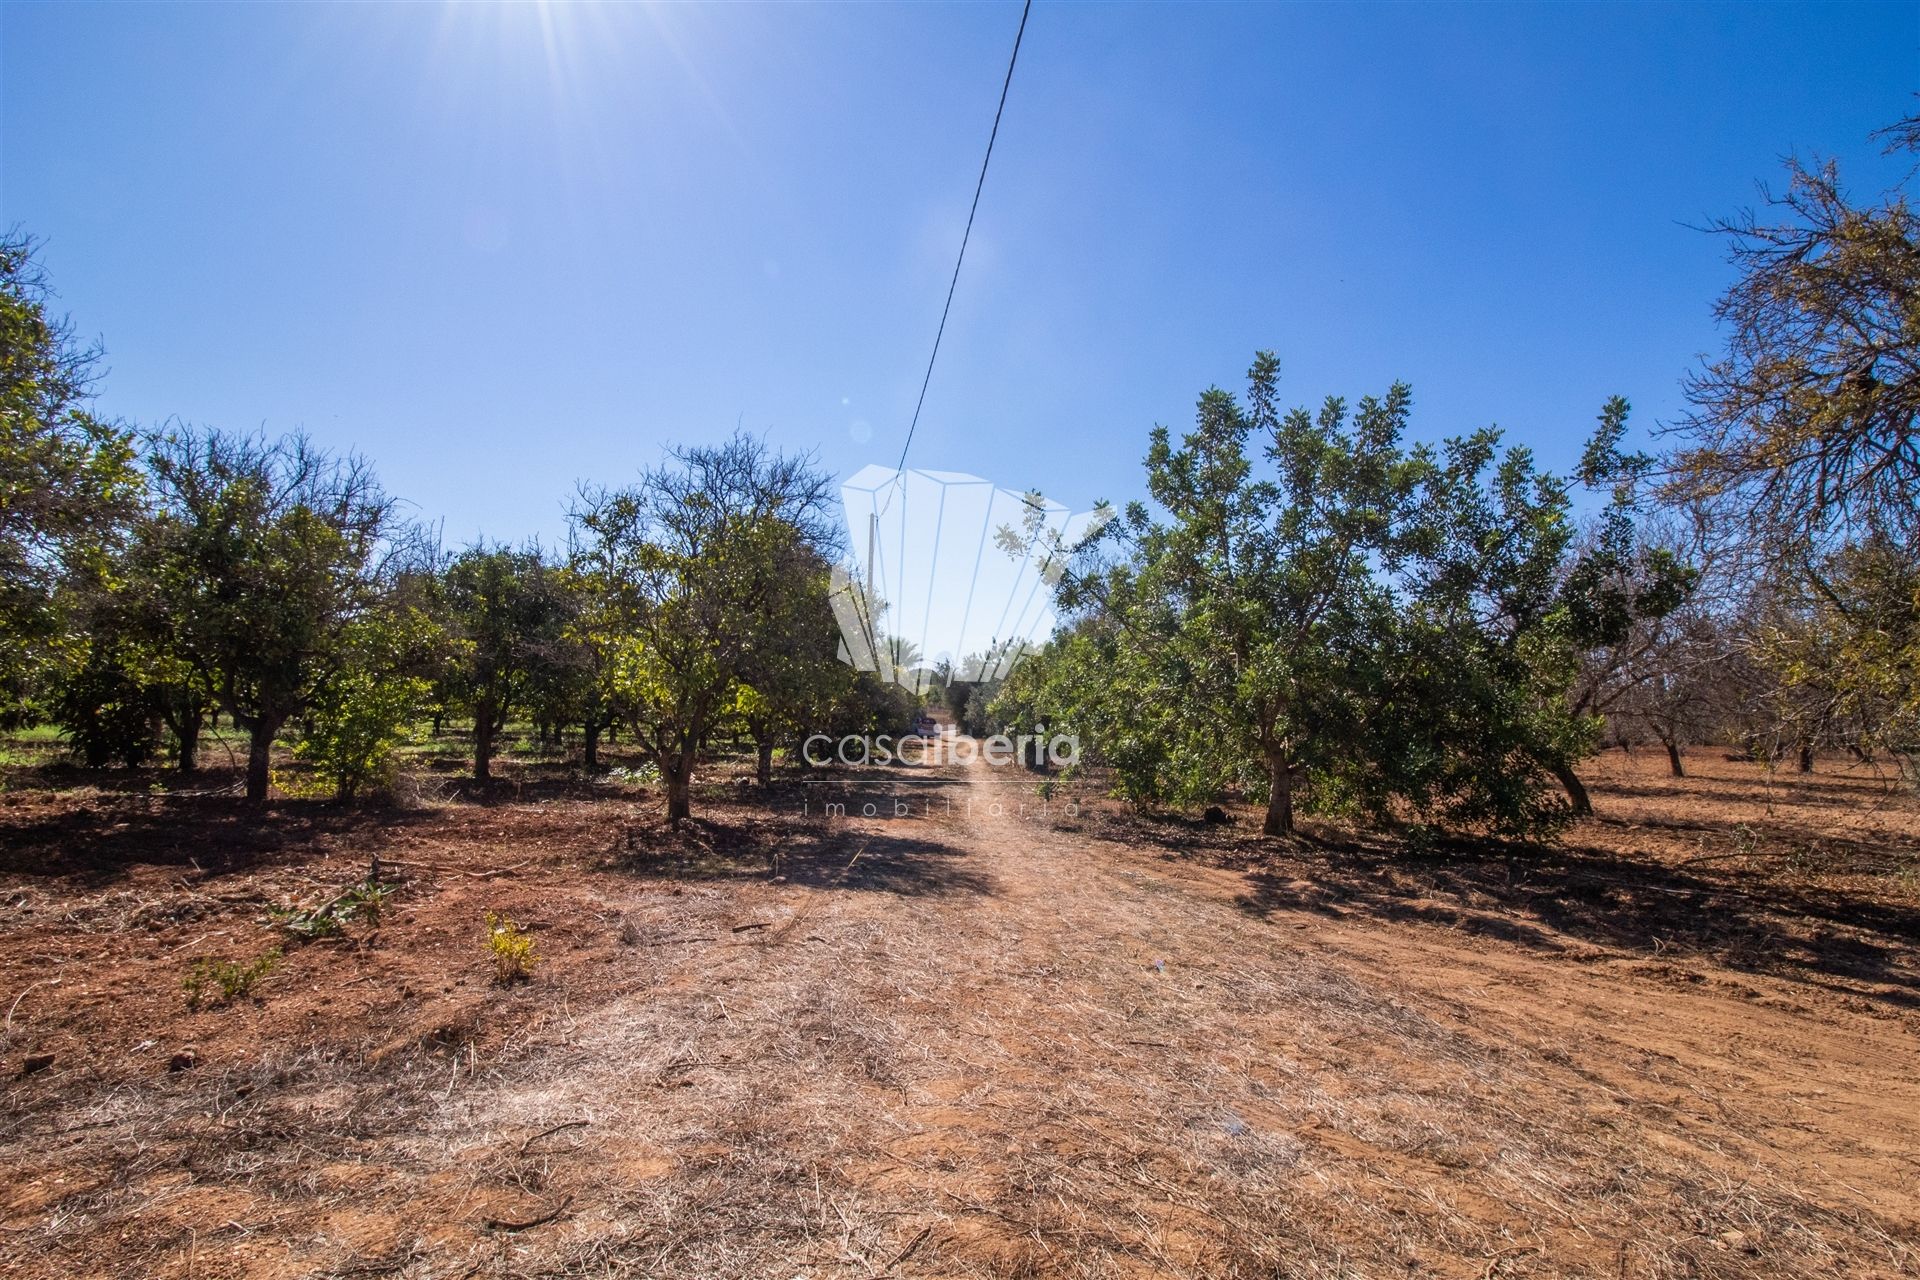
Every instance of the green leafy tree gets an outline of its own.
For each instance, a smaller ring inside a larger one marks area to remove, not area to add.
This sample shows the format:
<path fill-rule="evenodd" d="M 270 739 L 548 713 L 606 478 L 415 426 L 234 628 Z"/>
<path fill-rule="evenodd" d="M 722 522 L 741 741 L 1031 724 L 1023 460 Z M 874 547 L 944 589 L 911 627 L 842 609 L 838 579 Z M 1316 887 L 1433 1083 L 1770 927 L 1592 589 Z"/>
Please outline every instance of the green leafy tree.
<path fill-rule="evenodd" d="M 853 671 L 836 659 L 839 631 L 829 602 L 830 567 L 818 550 L 805 542 L 799 530 L 789 527 L 790 547 L 770 547 L 767 553 L 787 565 L 775 574 L 757 624 L 758 633 L 744 654 L 739 679 L 737 709 L 756 747 L 756 777 L 761 787 L 771 786 L 774 749 L 784 742 L 790 745 L 807 731 L 825 723 L 835 703 L 852 680 Z"/>
<path fill-rule="evenodd" d="M 1246 404 L 1216 388 L 1201 397 L 1195 426 L 1176 446 L 1165 428 L 1155 429 L 1147 459 L 1149 491 L 1164 517 L 1137 503 L 1101 533 L 1062 584 L 1062 603 L 1081 620 L 1003 689 L 995 707 L 1079 733 L 1135 802 L 1199 802 L 1231 789 L 1266 799 L 1266 833 L 1290 835 L 1302 788 L 1318 808 L 1536 836 L 1564 821 L 1569 807 L 1551 796 L 1556 777 L 1591 746 L 1594 725 L 1567 706 L 1581 628 L 1563 585 L 1570 529 L 1566 486 L 1487 430 L 1434 448 L 1401 446 L 1412 398 L 1404 384 L 1379 397 L 1282 412 L 1277 401 L 1277 360 L 1263 352 L 1253 365 Z M 1258 473 L 1249 445 L 1258 442 L 1270 469 Z"/>
<path fill-rule="evenodd" d="M 880 679 L 875 672 L 856 671 L 841 680 L 827 716 L 827 733 L 836 738 L 846 735 L 888 735 L 897 738 L 910 731 L 918 708 L 918 701 L 911 692 L 894 683 Z"/>
<path fill-rule="evenodd" d="M 298 435 L 275 441 L 181 428 L 154 436 L 149 457 L 157 506 L 142 528 L 143 555 L 165 575 L 173 604 L 171 650 L 205 681 L 217 701 L 250 736 L 245 794 L 257 803 L 269 794 L 272 745 L 286 723 L 309 709 L 354 660 L 353 627 L 382 604 L 395 526 L 392 505 L 365 462 L 328 455 Z"/>
<path fill-rule="evenodd" d="M 549 668 L 561 661 L 573 602 L 556 566 L 548 564 L 538 548 L 523 550 L 477 546 L 457 555 L 446 570 L 445 595 L 457 639 L 454 686 L 474 723 L 474 779 L 483 785 L 489 782 L 496 737 L 516 708 L 523 706 Z"/>
<path fill-rule="evenodd" d="M 1422 464 L 1418 503 L 1407 513 L 1389 560 L 1397 606 L 1389 638 L 1379 657 L 1380 697 L 1363 711 L 1369 767 L 1346 772 L 1363 780 L 1356 796 L 1375 819 L 1386 818 L 1395 805 L 1427 825 L 1475 828 L 1523 838 L 1550 834 L 1586 799 L 1571 766 L 1594 748 L 1598 720 L 1573 713 L 1566 698 L 1580 662 L 1579 597 L 1568 599 L 1565 566 L 1573 531 L 1566 483 L 1536 468 L 1526 448 L 1501 448 L 1499 433 L 1489 428 L 1412 455 Z M 1624 422 L 1625 402 L 1615 400 L 1607 412 Z M 1570 793 L 1565 802 L 1552 794 L 1557 782 Z"/>
<path fill-rule="evenodd" d="M 67 739 L 87 767 L 97 769 L 116 761 L 132 769 L 143 765 L 157 750 L 157 712 L 151 688 L 142 677 L 145 655 L 124 633 L 102 627 L 89 634 L 81 662 L 61 674 L 52 710 Z"/>
<path fill-rule="evenodd" d="M 1167 517 L 1159 521 L 1137 502 L 1103 532 L 1125 544 L 1129 554 L 1101 575 L 1068 581 L 1067 603 L 1095 600 L 1114 618 L 1114 694 L 1127 702 L 1112 715 L 1113 728 L 1145 749 L 1121 752 L 1133 791 L 1183 802 L 1210 796 L 1225 779 L 1267 794 L 1266 833 L 1293 833 L 1295 788 L 1311 770 L 1336 771 L 1359 743 L 1358 715 L 1377 665 L 1374 656 L 1391 618 L 1391 599 L 1372 571 L 1372 558 L 1390 553 L 1394 523 L 1414 497 L 1420 471 L 1397 447 L 1411 399 L 1405 386 L 1361 402 L 1351 420 L 1345 402 L 1329 398 L 1317 414 L 1278 409 L 1278 359 L 1262 352 L 1250 372 L 1247 405 L 1216 387 L 1200 397 L 1196 425 L 1176 447 L 1165 427 L 1155 428 L 1146 460 L 1148 491 Z M 1247 444 L 1257 438 L 1276 466 L 1271 477 L 1256 477 Z"/>
<path fill-rule="evenodd" d="M 830 544 L 831 481 L 806 458 L 779 454 L 744 433 L 719 446 L 683 448 L 628 489 L 584 491 L 573 512 L 574 564 L 599 597 L 595 634 L 608 701 L 658 766 L 666 789 L 668 818 L 677 824 L 691 813 L 691 789 L 701 745 L 739 706 L 739 688 L 753 671 L 766 668 L 768 646 L 791 641 L 765 622 L 789 589 L 796 556 Z"/>
<path fill-rule="evenodd" d="M 202 678 L 180 654 L 158 603 L 164 589 L 161 581 L 144 573 L 148 566 L 137 548 L 108 562 L 110 570 L 90 586 L 68 589 L 87 603 L 67 606 L 75 626 L 85 634 L 84 659 L 76 666 L 65 666 L 55 680 L 54 717 L 93 768 L 114 757 L 131 766 L 143 763 L 156 749 L 162 724 L 171 731 L 177 768 L 183 777 L 196 773 L 198 740 L 211 697 Z"/>
<path fill-rule="evenodd" d="M 305 729 L 294 753 L 313 766 L 316 779 L 333 788 L 339 801 L 352 801 L 370 789 L 391 784 L 397 749 L 411 739 L 411 729 L 432 693 L 431 673 L 445 660 L 449 638 L 431 615 L 417 605 L 392 602 L 347 625 L 343 666 L 315 695 L 305 715 Z"/>
<path fill-rule="evenodd" d="M 16 231 L 0 235 L 0 712 L 16 711 L 29 690 L 69 666 L 95 660 L 69 604 L 85 610 L 86 597 L 61 588 L 94 585 L 107 574 L 106 562 L 139 504 L 142 485 L 128 434 L 88 411 L 99 351 L 78 343 L 69 322 L 48 312 L 51 294 L 30 238 Z"/>

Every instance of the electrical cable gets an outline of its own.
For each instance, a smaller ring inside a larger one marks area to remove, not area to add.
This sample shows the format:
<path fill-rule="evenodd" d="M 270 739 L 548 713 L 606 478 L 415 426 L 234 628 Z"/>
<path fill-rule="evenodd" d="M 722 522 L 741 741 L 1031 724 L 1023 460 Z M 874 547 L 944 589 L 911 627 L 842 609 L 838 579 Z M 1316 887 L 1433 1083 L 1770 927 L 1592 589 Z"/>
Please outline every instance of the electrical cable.
<path fill-rule="evenodd" d="M 994 145 L 1006 103 L 1032 1 L 1026 0 L 1003 85 L 965 228 L 933 346 L 914 411 L 896 469 L 903 476 L 905 462 L 915 434 L 950 311 L 971 231 L 979 205 Z"/>

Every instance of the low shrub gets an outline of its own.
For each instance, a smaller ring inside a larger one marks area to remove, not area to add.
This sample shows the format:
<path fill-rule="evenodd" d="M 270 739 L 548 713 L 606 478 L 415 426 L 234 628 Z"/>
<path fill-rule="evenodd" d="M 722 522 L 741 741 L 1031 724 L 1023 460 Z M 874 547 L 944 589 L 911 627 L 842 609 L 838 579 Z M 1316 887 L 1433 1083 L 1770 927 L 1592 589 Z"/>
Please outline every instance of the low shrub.
<path fill-rule="evenodd" d="M 529 979 L 540 958 L 533 937 L 508 916 L 489 911 L 485 916 L 489 931 L 487 945 L 493 963 L 495 981 L 503 985 Z"/>
<path fill-rule="evenodd" d="M 205 957 L 197 961 L 182 982 L 189 1009 L 197 1010 L 218 991 L 218 1003 L 225 1004 L 250 993 L 256 985 L 276 968 L 282 956 L 281 949 L 276 946 L 250 962 L 220 961 Z"/>

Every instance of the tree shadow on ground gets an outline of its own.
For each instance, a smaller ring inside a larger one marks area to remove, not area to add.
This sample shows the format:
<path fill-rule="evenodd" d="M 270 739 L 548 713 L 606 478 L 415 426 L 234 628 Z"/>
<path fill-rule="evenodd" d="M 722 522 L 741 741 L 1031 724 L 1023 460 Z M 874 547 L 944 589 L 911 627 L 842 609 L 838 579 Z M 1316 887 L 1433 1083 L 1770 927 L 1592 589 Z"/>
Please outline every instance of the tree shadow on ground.
<path fill-rule="evenodd" d="M 0 873 L 70 880 L 82 886 L 97 886 L 125 876 L 137 865 L 195 867 L 211 876 L 242 872 L 322 842 L 352 837 L 373 852 L 393 830 L 432 819 L 432 813 L 378 805 L 352 806 L 328 802 L 288 800 L 257 807 L 234 795 L 103 796 L 100 803 L 72 803 L 0 823 Z"/>
<path fill-rule="evenodd" d="M 776 785 L 761 811 L 696 814 L 676 829 L 656 818 L 628 828 L 605 858 L 610 869 L 680 881 L 772 880 L 810 888 L 889 893 L 902 896 L 996 893 L 999 889 L 993 877 L 978 867 L 917 804 L 898 818 L 887 808 L 881 831 L 855 825 L 844 815 L 829 815 L 796 784 Z M 892 794 L 876 783 L 869 792 L 876 797 Z M 848 805 L 848 813 L 860 815 L 858 803 Z M 917 802 L 924 794 L 917 788 L 911 795 Z"/>
<path fill-rule="evenodd" d="M 1689 867 L 1589 846 L 1501 851 L 1465 844 L 1421 850 L 1355 838 L 1306 837 L 1296 846 L 1275 848 L 1247 870 L 1248 890 L 1237 899 L 1242 908 L 1264 918 L 1283 911 L 1432 924 L 1550 952 L 1577 955 L 1597 947 L 1648 958 L 1704 954 L 1733 970 L 1800 981 L 1911 1008 L 1920 1008 L 1920 910 L 1836 889 L 1781 880 L 1740 881 L 1739 873 L 1706 865 Z"/>
<path fill-rule="evenodd" d="M 1898 776 L 1836 779 L 1830 776 L 1781 774 L 1770 781 L 1761 776 L 1735 783 L 1720 777 L 1707 778 L 1713 787 L 1712 798 L 1716 803 L 1755 805 L 1764 812 L 1768 805 L 1783 807 L 1816 807 L 1835 804 L 1892 803 L 1902 796 L 1905 788 Z M 1693 777 L 1683 778 L 1664 778 L 1659 781 L 1608 779 L 1604 784 L 1604 794 L 1610 797 L 1672 801 L 1684 795 Z"/>

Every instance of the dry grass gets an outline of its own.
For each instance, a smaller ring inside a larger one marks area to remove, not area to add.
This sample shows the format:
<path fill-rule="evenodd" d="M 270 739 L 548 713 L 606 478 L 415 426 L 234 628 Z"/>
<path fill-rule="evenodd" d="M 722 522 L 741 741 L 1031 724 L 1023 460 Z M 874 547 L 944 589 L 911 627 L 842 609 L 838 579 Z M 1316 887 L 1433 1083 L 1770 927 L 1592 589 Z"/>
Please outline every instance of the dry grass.
<path fill-rule="evenodd" d="M 1848 790 L 1862 779 L 1830 773 L 1765 796 L 1730 763 L 1676 785 L 1616 759 L 1595 771 L 1601 815 L 1559 852 L 1500 851 L 1413 860 L 1327 830 L 1315 846 L 1267 847 L 1243 833 L 1137 819 L 1093 802 L 1078 818 L 1011 813 L 1024 789 L 972 777 L 933 786 L 867 780 L 856 796 L 911 795 L 915 817 L 871 820 L 803 818 L 798 787 L 764 804 L 725 784 L 707 798 L 708 823 L 676 836 L 652 821 L 645 797 L 561 787 L 513 802 L 356 814 L 298 805 L 252 819 L 226 801 L 18 792 L 0 812 L 0 997 L 19 1004 L 4 1047 L 6 1067 L 52 1052 L 54 1064 L 7 1085 L 0 1264 L 13 1274 L 440 1276 L 1802 1276 L 1915 1274 L 1920 1243 L 1920 1090 L 1914 1082 L 1917 907 L 1902 871 L 1920 828 L 1911 800 Z M 361 875 L 374 851 L 409 879 L 379 923 L 289 951 L 250 1002 L 189 1014 L 177 984 L 192 957 L 253 955 L 272 941 L 267 904 L 321 901 Z M 529 983 L 490 984 L 484 912 L 524 922 L 546 958 Z M 1831 855 L 1813 866 L 1779 854 L 1814 839 Z"/>

